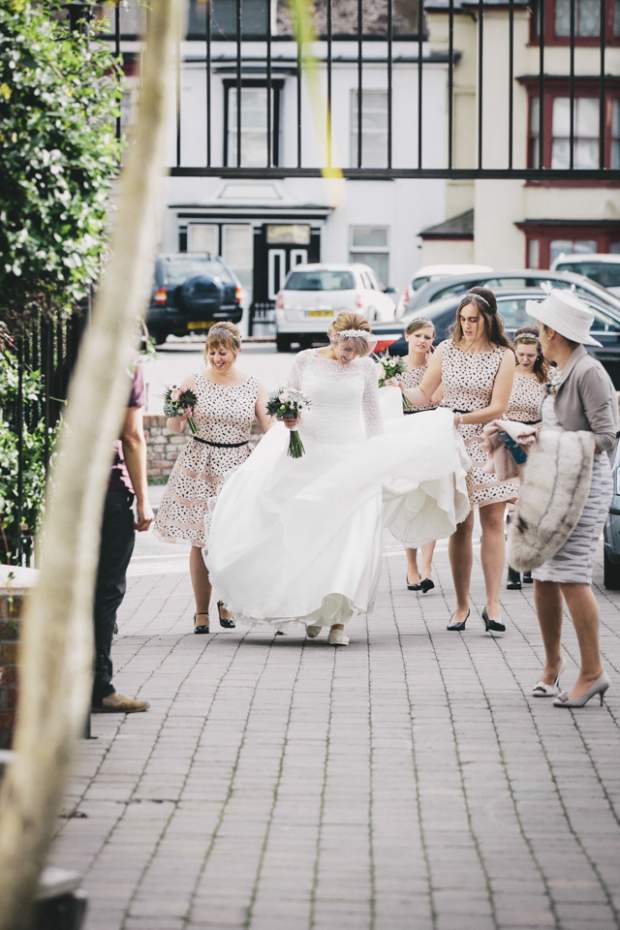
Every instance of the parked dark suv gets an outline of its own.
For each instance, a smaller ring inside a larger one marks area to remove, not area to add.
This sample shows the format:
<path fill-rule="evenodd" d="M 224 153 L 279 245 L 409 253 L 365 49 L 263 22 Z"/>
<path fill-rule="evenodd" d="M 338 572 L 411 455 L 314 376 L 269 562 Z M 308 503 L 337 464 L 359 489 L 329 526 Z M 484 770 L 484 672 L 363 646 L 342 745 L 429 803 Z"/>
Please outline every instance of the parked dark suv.
<path fill-rule="evenodd" d="M 169 335 L 183 336 L 195 332 L 205 332 L 218 320 L 228 320 L 238 324 L 242 316 L 242 288 L 238 279 L 220 258 L 204 253 L 161 254 L 156 258 L 154 282 L 146 323 L 150 334 L 159 346 Z"/>

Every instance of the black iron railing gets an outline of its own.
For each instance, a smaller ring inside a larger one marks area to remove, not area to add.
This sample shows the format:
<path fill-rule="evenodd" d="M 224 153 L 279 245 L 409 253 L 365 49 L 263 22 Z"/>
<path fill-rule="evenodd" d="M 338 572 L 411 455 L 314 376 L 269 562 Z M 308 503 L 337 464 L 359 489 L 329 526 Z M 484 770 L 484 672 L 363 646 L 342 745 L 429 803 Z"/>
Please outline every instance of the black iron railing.
<path fill-rule="evenodd" d="M 197 111 L 178 87 L 175 156 L 169 170 L 173 176 L 243 178 L 321 177 L 326 168 L 338 168 L 346 178 L 519 178 L 529 180 L 620 180 L 620 139 L 610 146 L 615 120 L 609 116 L 620 86 L 618 71 L 608 73 L 609 55 L 617 55 L 620 44 L 620 13 L 616 0 L 598 0 L 598 28 L 589 22 L 586 36 L 577 18 L 576 0 L 509 0 L 504 4 L 450 0 L 412 0 L 408 5 L 386 0 L 309 0 L 309 11 L 316 30 L 315 41 L 305 43 L 294 29 L 286 0 L 198 0 L 191 2 L 187 34 L 182 51 L 182 68 L 204 69 L 204 145 L 199 160 L 183 145 Z M 243 137 L 245 115 L 241 104 L 249 82 L 262 82 L 265 90 L 264 157 L 259 164 L 244 164 Z M 587 161 L 578 157 L 579 141 L 576 119 L 579 80 L 595 81 L 598 97 L 598 156 Z M 549 154 L 550 125 L 543 106 L 550 81 L 562 80 L 569 103 L 570 122 L 566 163 Z M 129 58 L 139 49 L 141 16 L 147 15 L 133 2 L 109 6 L 107 39 Z M 347 155 L 336 155 L 331 121 L 338 95 L 344 92 L 335 77 L 346 66 L 352 71 L 357 107 L 351 115 L 353 142 Z M 462 29 L 474 29 L 475 61 L 467 63 L 476 77 L 474 116 L 467 140 L 457 119 L 457 70 L 465 65 Z M 384 153 L 380 165 L 370 163 L 364 149 L 364 134 L 369 125 L 363 103 L 369 91 L 377 91 L 377 70 L 381 72 L 380 88 L 385 94 Z M 224 71 L 236 93 L 235 145 L 225 147 L 214 95 Z M 405 153 L 394 125 L 395 99 L 406 93 L 415 142 Z M 289 116 L 285 154 L 274 145 L 274 127 L 278 121 L 279 96 L 273 93 L 275 81 L 285 81 Z M 500 164 L 488 147 L 497 128 L 488 117 L 487 106 L 492 97 L 507 116 L 504 123 L 506 143 Z M 538 96 L 538 154 L 533 160 L 531 146 L 523 145 L 529 126 L 520 124 L 534 86 Z M 445 73 L 446 112 L 437 112 L 430 73 L 440 65 Z M 434 132 L 446 135 L 442 156 L 431 159 L 425 141 Z M 318 96 L 304 88 L 304 67 L 310 53 L 317 78 Z M 499 81 L 489 60 L 500 42 L 504 74 Z M 568 14 L 568 27 L 556 35 L 558 17 Z M 457 151 L 457 142 L 471 151 L 470 164 Z M 324 135 L 325 148 L 316 144 L 316 132 Z M 313 122 L 315 139 L 309 142 L 308 122 Z M 494 17 L 492 34 L 486 26 L 490 13 Z M 560 61 L 557 49 L 567 49 Z M 528 73 L 520 73 L 526 61 Z"/>

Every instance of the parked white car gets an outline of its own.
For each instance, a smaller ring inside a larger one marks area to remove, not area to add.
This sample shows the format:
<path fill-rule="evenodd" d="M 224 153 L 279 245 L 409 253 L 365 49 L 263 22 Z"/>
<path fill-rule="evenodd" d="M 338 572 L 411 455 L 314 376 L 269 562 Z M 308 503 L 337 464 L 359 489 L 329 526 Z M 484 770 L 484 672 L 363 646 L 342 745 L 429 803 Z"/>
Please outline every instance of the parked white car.
<path fill-rule="evenodd" d="M 442 278 L 480 272 L 487 272 L 493 270 L 492 266 L 473 264 L 434 264 L 420 267 L 413 275 L 409 283 L 405 288 L 401 297 L 397 304 L 397 317 L 402 316 L 414 293 L 429 282 Z"/>
<path fill-rule="evenodd" d="M 288 351 L 294 341 L 306 346 L 317 340 L 324 341 L 326 331 L 330 323 L 341 310 L 352 311 L 364 315 L 371 324 L 375 322 L 388 322 L 395 317 L 395 306 L 391 297 L 381 289 L 371 268 L 363 264 L 317 264 L 298 264 L 288 275 L 282 289 L 276 297 L 275 310 L 277 351 Z"/>
<path fill-rule="evenodd" d="M 551 270 L 568 271 L 579 274 L 589 278 L 616 295 L 620 295 L 620 253 L 576 253 L 574 254 L 562 254 L 555 259 L 551 266 Z"/>

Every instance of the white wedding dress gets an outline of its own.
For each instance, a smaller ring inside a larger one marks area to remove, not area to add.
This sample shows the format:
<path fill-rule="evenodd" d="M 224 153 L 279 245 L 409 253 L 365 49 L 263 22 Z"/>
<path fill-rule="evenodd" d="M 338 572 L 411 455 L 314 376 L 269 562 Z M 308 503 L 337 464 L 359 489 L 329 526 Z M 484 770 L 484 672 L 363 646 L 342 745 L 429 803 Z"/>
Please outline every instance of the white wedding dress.
<path fill-rule="evenodd" d="M 300 415 L 299 429 L 306 455 L 296 460 L 287 455 L 289 432 L 280 422 L 274 425 L 244 464 L 227 478 L 209 520 L 206 562 L 217 594 L 241 621 L 264 621 L 276 628 L 295 622 L 328 626 L 367 612 L 372 605 L 380 570 L 384 525 L 405 545 L 415 546 L 450 535 L 470 510 L 464 475 L 469 464 L 448 409 L 386 419 L 385 429 L 380 411 L 376 364 L 370 358 L 358 358 L 344 367 L 311 349 L 297 355 L 287 384 L 302 391 L 312 405 Z"/>

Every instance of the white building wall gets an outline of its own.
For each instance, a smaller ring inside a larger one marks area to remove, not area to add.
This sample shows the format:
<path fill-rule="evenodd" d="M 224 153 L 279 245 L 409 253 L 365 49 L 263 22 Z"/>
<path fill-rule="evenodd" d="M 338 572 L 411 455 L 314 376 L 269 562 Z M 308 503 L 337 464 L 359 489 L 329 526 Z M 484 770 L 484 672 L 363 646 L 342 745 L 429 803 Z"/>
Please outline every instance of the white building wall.
<path fill-rule="evenodd" d="M 445 218 L 446 205 L 444 180 L 370 180 L 329 182 L 316 178 L 289 178 L 275 182 L 284 204 L 326 204 L 333 207 L 322 232 L 322 260 L 327 261 L 349 261 L 350 227 L 356 225 L 376 225 L 389 227 L 390 279 L 387 283 L 401 290 L 422 261 L 418 231 Z M 207 166 L 207 101 L 204 57 L 204 46 L 185 42 L 181 84 L 181 161 L 184 166 Z M 417 166 L 417 64 L 400 63 L 393 68 L 393 165 L 404 167 Z M 434 64 L 424 68 L 423 164 L 429 166 L 446 165 L 447 95 L 446 65 Z M 354 61 L 334 62 L 332 78 L 334 164 L 355 164 L 357 154 L 352 151 L 352 96 L 357 87 L 357 69 Z M 273 78 L 284 80 L 281 102 L 280 165 L 297 166 L 297 78 L 289 70 L 294 66 L 295 46 L 291 42 L 274 45 Z M 325 163 L 324 119 L 327 94 L 325 68 L 321 69 L 318 81 L 318 99 L 313 98 L 305 81 L 302 94 L 303 165 L 314 167 Z M 236 51 L 231 43 L 219 43 L 213 46 L 213 67 L 211 78 L 211 165 L 223 164 L 224 80 L 235 80 L 234 63 L 222 61 Z M 216 202 L 224 182 L 218 177 L 167 178 L 166 199 L 169 205 L 181 204 L 208 209 Z M 388 89 L 385 63 L 364 62 L 363 91 Z M 178 211 L 171 209 L 166 221 L 163 247 L 174 252 L 178 247 Z M 353 58 L 358 53 L 355 43 L 338 43 L 334 49 L 334 58 Z M 369 59 L 386 57 L 383 43 L 366 43 L 365 52 Z M 169 164 L 176 164 L 176 122 L 169 127 Z M 395 43 L 394 56 L 412 56 L 418 48 L 410 43 Z M 264 54 L 263 43 L 244 43 L 243 58 Z M 290 73 L 279 70 L 286 62 Z"/>

